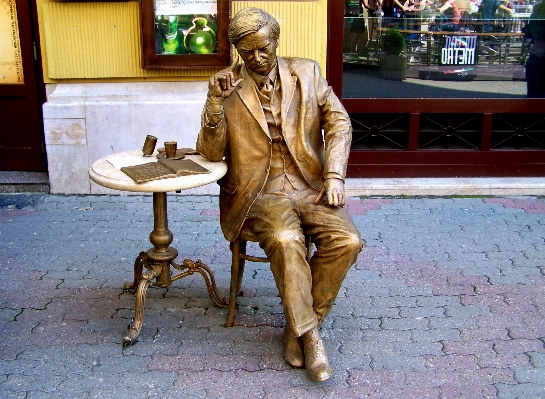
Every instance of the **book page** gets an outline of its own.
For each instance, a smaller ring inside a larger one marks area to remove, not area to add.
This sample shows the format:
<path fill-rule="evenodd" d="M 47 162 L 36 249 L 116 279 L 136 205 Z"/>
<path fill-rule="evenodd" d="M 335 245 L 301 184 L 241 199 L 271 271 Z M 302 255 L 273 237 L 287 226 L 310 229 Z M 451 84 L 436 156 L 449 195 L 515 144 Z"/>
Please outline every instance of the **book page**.
<path fill-rule="evenodd" d="M 177 177 L 174 173 L 162 164 L 154 162 L 150 162 L 145 164 L 125 167 L 119 169 L 127 175 L 137 183 L 141 183 L 145 182 L 173 177 Z"/>
<path fill-rule="evenodd" d="M 107 158 L 106 160 L 115 168 L 119 170 L 123 167 L 134 166 L 152 162 L 155 163 L 152 158 L 144 158 L 143 156 L 131 155 L 129 156 L 117 157 Z"/>
<path fill-rule="evenodd" d="M 179 160 L 163 158 L 157 162 L 164 165 L 169 169 L 178 176 L 206 173 L 210 173 L 210 171 L 192 160 L 187 159 L 183 159 Z"/>

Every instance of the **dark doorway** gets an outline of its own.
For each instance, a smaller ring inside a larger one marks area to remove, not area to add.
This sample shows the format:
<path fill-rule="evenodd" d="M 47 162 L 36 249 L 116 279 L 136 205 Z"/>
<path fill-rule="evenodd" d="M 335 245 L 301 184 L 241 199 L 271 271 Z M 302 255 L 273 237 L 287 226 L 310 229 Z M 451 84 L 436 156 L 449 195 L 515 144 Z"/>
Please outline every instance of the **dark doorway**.
<path fill-rule="evenodd" d="M 41 68 L 36 13 L 34 8 L 36 3 L 26 0 L 8 0 L 2 4 L 3 21 L 9 20 L 1 29 L 10 31 L 12 45 L 10 50 L 13 54 L 13 61 L 4 61 L 4 66 L 0 87 L 0 170 L 35 171 L 47 171 L 43 135 L 42 113 L 41 107 L 45 99 L 44 87 Z"/>

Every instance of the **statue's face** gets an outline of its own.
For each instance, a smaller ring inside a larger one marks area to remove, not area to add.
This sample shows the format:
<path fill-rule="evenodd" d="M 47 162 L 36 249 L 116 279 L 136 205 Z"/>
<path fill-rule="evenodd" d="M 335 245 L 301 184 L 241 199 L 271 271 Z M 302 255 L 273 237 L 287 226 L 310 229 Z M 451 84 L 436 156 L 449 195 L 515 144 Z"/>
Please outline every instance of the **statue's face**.
<path fill-rule="evenodd" d="M 269 26 L 266 26 L 256 32 L 244 36 L 237 42 L 236 47 L 239 54 L 249 69 L 257 74 L 264 75 L 268 74 L 272 69 L 276 62 L 276 50 L 278 45 L 277 41 L 271 38 Z"/>

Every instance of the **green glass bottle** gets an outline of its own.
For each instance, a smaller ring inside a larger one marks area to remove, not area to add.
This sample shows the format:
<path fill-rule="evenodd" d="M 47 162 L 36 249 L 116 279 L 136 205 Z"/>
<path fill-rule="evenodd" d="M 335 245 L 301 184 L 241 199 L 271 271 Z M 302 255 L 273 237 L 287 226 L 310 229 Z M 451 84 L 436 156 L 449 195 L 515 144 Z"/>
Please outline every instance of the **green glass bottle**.
<path fill-rule="evenodd" d="M 215 53 L 217 43 L 216 40 L 216 32 L 208 26 L 208 22 L 206 18 L 198 17 L 192 20 L 193 26 L 188 31 L 184 39 L 184 46 L 190 53 L 203 54 Z"/>
<path fill-rule="evenodd" d="M 170 15 L 168 21 L 168 28 L 163 39 L 163 54 L 177 54 L 179 45 L 178 34 L 178 25 L 177 16 Z"/>

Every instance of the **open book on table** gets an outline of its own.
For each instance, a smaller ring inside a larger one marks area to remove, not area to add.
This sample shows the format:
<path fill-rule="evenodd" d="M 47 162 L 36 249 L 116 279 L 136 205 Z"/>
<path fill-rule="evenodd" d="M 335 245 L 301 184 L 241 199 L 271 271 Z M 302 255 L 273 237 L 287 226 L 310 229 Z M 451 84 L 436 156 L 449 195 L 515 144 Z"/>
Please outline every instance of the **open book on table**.
<path fill-rule="evenodd" d="M 141 183 L 149 181 L 196 174 L 210 173 L 210 171 L 192 160 L 188 159 L 173 159 L 163 158 L 155 162 L 150 162 L 138 165 L 122 167 L 119 169 L 127 175 L 137 183 Z"/>

